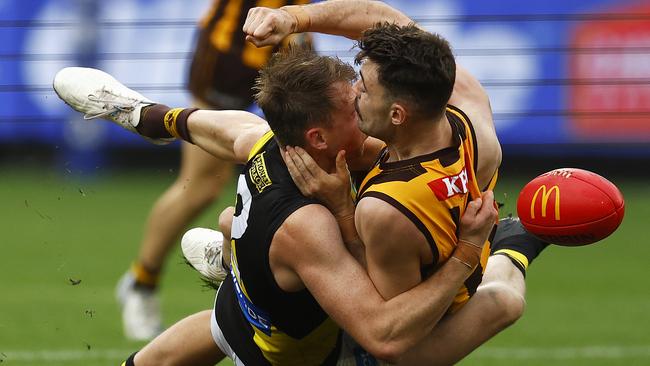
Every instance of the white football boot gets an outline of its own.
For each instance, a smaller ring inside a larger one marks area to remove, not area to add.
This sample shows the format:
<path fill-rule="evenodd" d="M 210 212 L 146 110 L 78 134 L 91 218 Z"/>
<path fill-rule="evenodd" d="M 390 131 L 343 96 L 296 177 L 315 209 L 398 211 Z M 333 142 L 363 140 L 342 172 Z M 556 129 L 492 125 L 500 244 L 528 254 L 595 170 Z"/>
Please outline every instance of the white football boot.
<path fill-rule="evenodd" d="M 223 266 L 222 257 L 222 249 L 224 238 L 222 233 L 218 231 L 204 228 L 193 228 L 185 233 L 182 238 L 181 243 L 182 251 L 184 256 L 191 265 L 204 277 L 208 280 L 217 283 L 222 282 L 229 271 Z"/>
<path fill-rule="evenodd" d="M 116 297 L 121 307 L 124 333 L 128 340 L 145 341 L 153 339 L 162 332 L 162 320 L 160 306 L 157 291 L 155 290 L 136 286 L 135 279 L 131 271 L 127 271 L 121 278 L 118 283 L 116 289 Z"/>
<path fill-rule="evenodd" d="M 136 128 L 140 121 L 141 108 L 156 103 L 124 85 L 110 75 L 100 70 L 80 67 L 68 67 L 58 71 L 54 78 L 53 87 L 58 96 L 67 104 L 75 110 L 84 114 L 84 119 L 88 120 L 99 118 L 106 119 L 114 122 L 126 129 L 137 134 Z M 155 144 L 167 144 L 175 139 L 169 138 L 154 139 L 142 136 Z"/>

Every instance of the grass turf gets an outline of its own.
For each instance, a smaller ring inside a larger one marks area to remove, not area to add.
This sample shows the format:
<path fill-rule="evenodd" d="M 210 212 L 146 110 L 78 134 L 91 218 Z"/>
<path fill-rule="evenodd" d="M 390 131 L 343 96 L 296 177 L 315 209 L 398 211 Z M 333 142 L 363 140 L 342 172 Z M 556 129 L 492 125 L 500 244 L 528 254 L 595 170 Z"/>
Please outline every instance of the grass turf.
<path fill-rule="evenodd" d="M 145 218 L 152 203 L 175 177 L 173 172 L 127 173 L 84 180 L 69 179 L 60 173 L 3 167 L 0 185 L 1 218 L 0 293 L 0 362 L 5 365 L 118 365 L 126 356 L 143 345 L 123 340 L 120 319 L 113 292 L 116 281 L 136 255 Z M 621 228 L 611 237 L 596 245 L 579 248 L 549 247 L 532 266 L 528 275 L 528 307 L 522 319 L 465 360 L 465 365 L 497 365 L 525 363 L 531 365 L 639 365 L 650 363 L 650 334 L 647 330 L 650 289 L 645 280 L 648 274 L 647 259 L 650 253 L 645 236 L 650 209 L 650 183 L 641 179 L 616 181 L 626 197 L 626 218 Z M 177 249 L 168 261 L 161 288 L 165 324 L 170 325 L 184 316 L 212 306 L 213 292 L 204 290 L 197 276 L 183 262 Z M 502 214 L 513 209 L 517 192 L 523 185 L 524 179 L 502 179 L 496 196 L 507 202 Z M 231 184 L 221 201 L 205 212 L 195 225 L 212 226 L 220 209 L 233 202 L 233 188 Z"/>

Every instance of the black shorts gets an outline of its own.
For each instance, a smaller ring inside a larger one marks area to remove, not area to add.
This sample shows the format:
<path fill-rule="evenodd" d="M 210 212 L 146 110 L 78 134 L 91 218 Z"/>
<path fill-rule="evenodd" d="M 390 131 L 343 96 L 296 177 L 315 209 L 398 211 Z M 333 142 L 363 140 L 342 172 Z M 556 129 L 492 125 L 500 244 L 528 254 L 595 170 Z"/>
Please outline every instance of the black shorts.
<path fill-rule="evenodd" d="M 257 6 L 259 1 L 246 0 L 241 2 L 239 9 L 233 7 L 230 0 L 215 1 L 213 7 L 201 22 L 196 38 L 196 43 L 189 73 L 188 88 L 195 99 L 215 109 L 247 109 L 253 102 L 253 93 L 252 89 L 259 70 L 279 47 L 258 48 L 246 41 L 242 28 L 250 8 Z M 310 36 L 297 35 L 289 41 L 310 42 Z M 277 6 L 308 3 L 309 1 L 284 1 Z"/>

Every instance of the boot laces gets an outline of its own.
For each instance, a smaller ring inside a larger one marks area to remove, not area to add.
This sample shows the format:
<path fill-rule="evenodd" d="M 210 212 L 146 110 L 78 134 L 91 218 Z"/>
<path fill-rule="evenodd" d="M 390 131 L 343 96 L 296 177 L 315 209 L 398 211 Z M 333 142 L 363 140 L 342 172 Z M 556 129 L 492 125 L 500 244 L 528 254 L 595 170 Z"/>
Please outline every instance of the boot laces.
<path fill-rule="evenodd" d="M 216 263 L 218 257 L 220 257 L 221 253 L 221 248 L 213 246 L 209 246 L 205 248 L 204 256 L 208 264 L 213 265 Z"/>
<path fill-rule="evenodd" d="M 103 89 L 99 91 L 99 95 L 89 94 L 88 99 L 93 102 L 103 104 L 102 108 L 103 111 L 96 113 L 86 113 L 83 119 L 87 120 L 99 118 L 118 112 L 124 112 L 128 113 L 133 112 L 138 105 L 143 102 L 140 100 L 115 94 L 112 92 L 103 88 Z"/>

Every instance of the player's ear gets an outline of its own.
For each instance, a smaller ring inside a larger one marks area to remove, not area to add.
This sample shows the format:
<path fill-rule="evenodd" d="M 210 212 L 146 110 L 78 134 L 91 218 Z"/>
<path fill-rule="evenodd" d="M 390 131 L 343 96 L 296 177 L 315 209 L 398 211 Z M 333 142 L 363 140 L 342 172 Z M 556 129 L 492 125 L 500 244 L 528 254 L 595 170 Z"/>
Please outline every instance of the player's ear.
<path fill-rule="evenodd" d="M 407 110 L 404 104 L 403 104 L 399 102 L 396 102 L 391 105 L 391 107 L 389 111 L 392 125 L 400 125 L 406 121 L 407 115 Z"/>
<path fill-rule="evenodd" d="M 323 129 L 319 127 L 314 127 L 308 129 L 305 133 L 305 137 L 306 145 L 318 150 L 323 150 L 327 149 L 327 144 L 326 140 L 324 136 Z"/>

